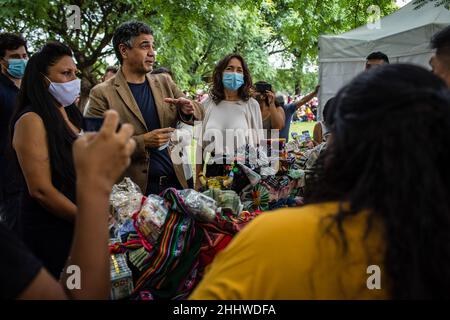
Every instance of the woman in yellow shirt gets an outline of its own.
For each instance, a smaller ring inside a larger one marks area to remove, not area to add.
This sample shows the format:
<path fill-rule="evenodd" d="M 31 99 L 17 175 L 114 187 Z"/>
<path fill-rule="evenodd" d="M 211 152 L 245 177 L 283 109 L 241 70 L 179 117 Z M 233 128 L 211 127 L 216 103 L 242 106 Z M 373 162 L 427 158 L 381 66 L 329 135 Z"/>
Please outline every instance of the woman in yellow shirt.
<path fill-rule="evenodd" d="M 309 205 L 298 209 L 287 209 L 261 215 L 242 231 L 216 258 L 208 270 L 203 280 L 192 294 L 190 299 L 362 299 L 383 298 L 406 299 L 450 297 L 450 171 L 450 95 L 444 83 L 425 69 L 415 66 L 398 64 L 380 67 L 360 75 L 338 93 L 332 106 L 331 135 L 329 146 L 317 163 L 316 172 L 309 185 L 308 197 Z"/>

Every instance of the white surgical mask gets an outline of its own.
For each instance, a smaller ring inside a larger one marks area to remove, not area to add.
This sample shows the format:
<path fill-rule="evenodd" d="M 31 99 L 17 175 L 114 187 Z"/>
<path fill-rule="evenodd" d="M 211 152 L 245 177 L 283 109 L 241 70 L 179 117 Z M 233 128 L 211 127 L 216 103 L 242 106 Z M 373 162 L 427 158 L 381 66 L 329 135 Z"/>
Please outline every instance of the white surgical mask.
<path fill-rule="evenodd" d="M 48 89 L 50 93 L 61 105 L 65 107 L 69 106 L 74 103 L 80 94 L 81 84 L 81 80 L 77 78 L 71 81 L 63 83 L 58 83 L 52 82 L 47 78 L 51 82 Z"/>

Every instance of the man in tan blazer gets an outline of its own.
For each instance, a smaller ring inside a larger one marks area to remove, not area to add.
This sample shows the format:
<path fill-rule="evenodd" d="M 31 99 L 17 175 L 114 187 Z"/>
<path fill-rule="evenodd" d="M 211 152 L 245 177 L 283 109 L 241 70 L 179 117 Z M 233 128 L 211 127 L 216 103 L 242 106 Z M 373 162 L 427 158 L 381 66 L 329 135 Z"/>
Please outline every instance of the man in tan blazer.
<path fill-rule="evenodd" d="M 91 91 L 85 114 L 87 116 L 102 116 L 106 110 L 113 109 L 118 112 L 122 123 L 131 123 L 135 129 L 136 150 L 132 158 L 132 163 L 124 175 L 129 177 L 147 194 L 157 194 L 170 187 L 174 187 L 178 189 L 192 187 L 188 185 L 183 170 L 182 163 L 173 160 L 174 156 L 170 149 L 166 147 L 178 121 L 191 123 L 195 120 L 203 120 L 203 109 L 198 103 L 187 100 L 168 75 L 164 74 L 150 74 L 155 58 L 153 33 L 149 26 L 140 22 L 126 22 L 116 29 L 113 39 L 113 44 L 116 55 L 121 64 L 121 68 L 114 77 L 94 87 Z"/>

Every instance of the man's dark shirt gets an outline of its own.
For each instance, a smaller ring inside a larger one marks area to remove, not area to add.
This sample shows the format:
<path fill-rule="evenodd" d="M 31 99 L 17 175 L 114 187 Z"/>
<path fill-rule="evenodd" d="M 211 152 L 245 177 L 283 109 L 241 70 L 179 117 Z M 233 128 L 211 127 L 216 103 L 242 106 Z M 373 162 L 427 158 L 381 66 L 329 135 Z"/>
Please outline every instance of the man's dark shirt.
<path fill-rule="evenodd" d="M 10 159 L 8 158 L 11 144 L 10 128 L 10 122 L 16 103 L 17 94 L 19 90 L 13 82 L 2 73 L 0 71 L 0 206 L 4 195 L 4 191 L 12 192 L 15 190 L 9 190 L 8 185 L 9 178 L 7 177 Z"/>
<path fill-rule="evenodd" d="M 150 131 L 161 128 L 155 102 L 147 79 L 143 84 L 136 84 L 128 83 L 130 89 L 147 125 L 147 129 Z M 150 149 L 149 178 L 153 180 L 158 177 L 163 176 L 174 177 L 175 175 L 173 165 L 168 152 L 168 147 L 161 151 L 156 148 L 150 148 Z"/>

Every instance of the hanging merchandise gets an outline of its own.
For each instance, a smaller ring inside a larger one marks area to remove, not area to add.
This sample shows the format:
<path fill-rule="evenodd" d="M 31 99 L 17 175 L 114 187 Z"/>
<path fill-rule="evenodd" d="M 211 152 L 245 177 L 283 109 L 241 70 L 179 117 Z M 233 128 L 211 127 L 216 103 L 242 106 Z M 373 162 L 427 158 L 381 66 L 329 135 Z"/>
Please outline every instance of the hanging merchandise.
<path fill-rule="evenodd" d="M 164 199 L 159 196 L 151 194 L 147 197 L 143 204 L 142 208 L 139 213 L 135 214 L 135 227 L 137 231 L 139 231 L 146 240 L 153 245 L 157 242 L 162 230 L 165 221 L 168 213 L 168 210 L 164 203 Z"/>

